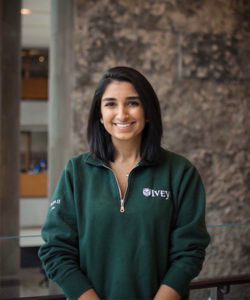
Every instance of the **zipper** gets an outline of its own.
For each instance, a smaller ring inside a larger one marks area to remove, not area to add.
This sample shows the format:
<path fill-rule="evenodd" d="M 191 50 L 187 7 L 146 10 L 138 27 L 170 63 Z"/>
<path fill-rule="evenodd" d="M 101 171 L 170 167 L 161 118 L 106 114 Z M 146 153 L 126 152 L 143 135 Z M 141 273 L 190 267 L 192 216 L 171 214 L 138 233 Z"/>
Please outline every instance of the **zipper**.
<path fill-rule="evenodd" d="M 115 178 L 119 193 L 120 199 L 120 212 L 123 213 L 125 212 L 125 201 L 126 195 L 128 188 L 128 184 L 127 182 L 127 186 L 125 191 L 123 199 L 122 197 L 121 190 L 116 176 L 112 169 L 104 164 L 103 163 L 103 167 L 104 167 L 110 170 L 113 174 Z M 138 162 L 137 164 L 129 173 L 127 177 L 127 180 L 129 180 L 129 176 L 134 169 L 140 164 Z"/>
<path fill-rule="evenodd" d="M 124 200 L 126 193 L 125 191 L 124 198 L 122 198 L 122 196 L 119 184 L 116 176 L 111 168 L 103 164 L 104 167 L 110 170 L 113 174 L 115 178 L 119 193 L 120 199 L 120 212 L 123 213 L 125 212 L 124 204 Z"/>
<path fill-rule="evenodd" d="M 122 213 L 126 212 L 125 211 L 124 202 L 125 204 L 124 198 L 119 201 L 121 202 L 120 211 Z"/>

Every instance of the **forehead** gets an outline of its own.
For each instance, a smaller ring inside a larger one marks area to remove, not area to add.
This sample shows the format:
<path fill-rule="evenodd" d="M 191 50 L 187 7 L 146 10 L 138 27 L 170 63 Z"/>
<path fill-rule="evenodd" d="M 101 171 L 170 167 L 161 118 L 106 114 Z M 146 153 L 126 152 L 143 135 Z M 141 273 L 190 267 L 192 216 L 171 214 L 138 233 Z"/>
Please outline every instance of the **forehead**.
<path fill-rule="evenodd" d="M 133 85 L 129 82 L 125 81 L 113 81 L 109 83 L 103 93 L 102 98 L 109 97 L 114 97 L 131 96 L 138 96 L 138 94 L 136 90 Z"/>

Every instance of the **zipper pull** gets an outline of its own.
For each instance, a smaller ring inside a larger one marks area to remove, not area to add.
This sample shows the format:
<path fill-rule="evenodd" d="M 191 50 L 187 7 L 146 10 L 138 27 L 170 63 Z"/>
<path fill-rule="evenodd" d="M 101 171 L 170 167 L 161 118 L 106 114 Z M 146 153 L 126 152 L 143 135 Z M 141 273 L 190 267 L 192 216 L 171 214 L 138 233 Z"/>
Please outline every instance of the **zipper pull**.
<path fill-rule="evenodd" d="M 124 203 L 124 199 L 121 199 L 121 201 L 120 212 L 123 213 L 125 212 Z"/>

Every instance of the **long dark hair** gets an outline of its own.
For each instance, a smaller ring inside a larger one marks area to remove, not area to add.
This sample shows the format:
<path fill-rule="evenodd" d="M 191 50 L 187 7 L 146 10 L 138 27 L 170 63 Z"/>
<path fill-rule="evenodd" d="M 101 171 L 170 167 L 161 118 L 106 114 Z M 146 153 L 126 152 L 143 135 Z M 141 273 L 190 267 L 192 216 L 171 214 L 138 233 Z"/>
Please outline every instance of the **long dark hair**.
<path fill-rule="evenodd" d="M 105 129 L 103 125 L 100 121 L 101 115 L 101 99 L 104 92 L 109 83 L 113 81 L 124 81 L 129 82 L 133 85 L 141 100 L 145 115 L 146 122 L 142 133 L 141 152 L 141 159 L 150 162 L 157 161 L 159 156 L 162 133 L 162 124 L 160 107 L 158 98 L 154 90 L 148 80 L 138 71 L 129 67 L 119 66 L 110 69 L 106 72 L 104 74 L 96 88 L 92 102 L 88 121 L 87 134 L 91 155 L 107 163 L 114 160 L 114 149 L 110 134 Z"/>

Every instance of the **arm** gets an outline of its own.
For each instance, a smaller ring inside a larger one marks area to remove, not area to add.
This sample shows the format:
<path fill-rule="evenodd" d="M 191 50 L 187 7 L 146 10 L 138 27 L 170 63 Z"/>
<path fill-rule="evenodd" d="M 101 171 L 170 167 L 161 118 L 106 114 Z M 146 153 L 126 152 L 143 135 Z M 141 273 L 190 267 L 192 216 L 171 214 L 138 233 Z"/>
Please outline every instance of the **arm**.
<path fill-rule="evenodd" d="M 171 235 L 171 241 L 169 253 L 169 257 L 170 265 L 161 283 L 170 287 L 176 291 L 179 295 L 183 295 L 184 292 L 188 290 L 188 287 L 191 280 L 198 275 L 201 269 L 205 255 L 205 249 L 209 242 L 209 236 L 206 229 L 205 220 L 205 193 L 201 179 L 195 168 L 190 163 L 181 171 L 177 169 L 177 176 L 176 180 L 173 184 L 174 187 L 172 196 L 175 207 L 175 220 Z"/>
<path fill-rule="evenodd" d="M 78 233 L 76 219 L 76 208 L 74 204 L 74 196 L 71 167 L 72 167 L 70 161 L 63 171 L 59 180 L 53 196 L 51 202 L 48 212 L 47 217 L 42 229 L 42 236 L 45 242 L 46 243 L 40 247 L 39 254 L 40 258 L 45 268 L 47 276 L 58 284 L 63 290 L 66 296 L 70 299 L 76 299 L 83 293 L 93 287 L 83 270 L 80 269 L 79 262 Z"/>
<path fill-rule="evenodd" d="M 100 300 L 99 296 L 97 294 L 94 289 L 90 289 L 88 290 L 81 295 L 77 300 Z"/>
<path fill-rule="evenodd" d="M 164 285 L 161 285 L 159 289 L 154 298 L 154 300 L 180 300 L 180 296 L 179 295 L 175 290 L 168 286 L 163 284 Z"/>

